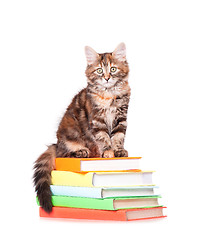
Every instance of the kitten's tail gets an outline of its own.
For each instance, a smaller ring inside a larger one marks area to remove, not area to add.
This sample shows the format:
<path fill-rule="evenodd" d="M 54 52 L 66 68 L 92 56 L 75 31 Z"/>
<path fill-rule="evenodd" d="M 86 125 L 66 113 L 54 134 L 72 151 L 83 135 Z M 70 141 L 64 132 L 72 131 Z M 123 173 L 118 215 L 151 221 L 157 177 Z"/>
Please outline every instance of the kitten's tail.
<path fill-rule="evenodd" d="M 33 179 L 36 193 L 41 207 L 48 213 L 52 211 L 52 205 L 51 196 L 52 194 L 50 189 L 51 179 L 51 171 L 55 168 L 56 148 L 56 144 L 55 144 L 48 146 L 48 149 L 35 161 L 34 166 L 34 172 Z"/>

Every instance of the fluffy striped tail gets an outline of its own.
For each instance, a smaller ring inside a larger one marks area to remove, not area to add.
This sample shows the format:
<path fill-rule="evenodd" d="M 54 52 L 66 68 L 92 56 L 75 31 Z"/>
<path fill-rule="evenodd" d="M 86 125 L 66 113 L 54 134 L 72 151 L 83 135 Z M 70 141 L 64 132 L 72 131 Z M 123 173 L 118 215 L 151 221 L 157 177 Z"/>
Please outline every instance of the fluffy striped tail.
<path fill-rule="evenodd" d="M 49 146 L 47 150 L 35 161 L 34 166 L 34 172 L 33 179 L 36 193 L 39 200 L 40 206 L 48 213 L 52 211 L 52 205 L 51 196 L 52 194 L 50 189 L 51 179 L 51 172 L 55 167 L 56 149 L 56 145 L 54 144 Z"/>

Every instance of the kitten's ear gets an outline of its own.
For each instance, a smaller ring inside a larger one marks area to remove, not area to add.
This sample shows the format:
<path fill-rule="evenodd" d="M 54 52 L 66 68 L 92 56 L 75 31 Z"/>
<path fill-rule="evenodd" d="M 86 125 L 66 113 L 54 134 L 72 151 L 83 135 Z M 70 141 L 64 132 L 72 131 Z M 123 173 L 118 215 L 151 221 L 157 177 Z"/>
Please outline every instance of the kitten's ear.
<path fill-rule="evenodd" d="M 90 65 L 94 63 L 98 58 L 98 55 L 95 50 L 94 51 L 91 47 L 87 46 L 85 48 L 85 53 L 87 61 L 87 64 Z"/>
<path fill-rule="evenodd" d="M 126 47 L 124 43 L 120 43 L 114 51 L 113 53 L 113 57 L 114 57 L 120 61 L 125 61 L 126 59 Z"/>

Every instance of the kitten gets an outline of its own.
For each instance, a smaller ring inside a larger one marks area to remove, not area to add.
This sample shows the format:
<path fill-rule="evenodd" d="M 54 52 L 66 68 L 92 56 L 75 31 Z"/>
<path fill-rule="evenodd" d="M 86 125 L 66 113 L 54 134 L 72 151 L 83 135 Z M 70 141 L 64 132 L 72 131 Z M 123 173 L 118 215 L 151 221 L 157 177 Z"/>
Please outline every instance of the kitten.
<path fill-rule="evenodd" d="M 130 89 L 128 82 L 129 67 L 126 58 L 126 48 L 123 42 L 111 53 L 98 54 L 91 47 L 85 47 L 85 51 L 87 62 L 86 74 L 87 78 L 87 87 L 78 93 L 73 99 L 66 111 L 59 125 L 57 133 L 57 144 L 52 144 L 36 161 L 34 167 L 34 180 L 35 188 L 40 204 L 46 212 L 51 212 L 52 208 L 50 184 L 51 184 L 51 172 L 55 167 L 55 157 L 73 157 L 77 158 L 98 157 L 110 158 L 115 157 L 127 157 L 128 153 L 124 148 L 124 141 L 127 124 L 127 114 L 130 95 Z"/>

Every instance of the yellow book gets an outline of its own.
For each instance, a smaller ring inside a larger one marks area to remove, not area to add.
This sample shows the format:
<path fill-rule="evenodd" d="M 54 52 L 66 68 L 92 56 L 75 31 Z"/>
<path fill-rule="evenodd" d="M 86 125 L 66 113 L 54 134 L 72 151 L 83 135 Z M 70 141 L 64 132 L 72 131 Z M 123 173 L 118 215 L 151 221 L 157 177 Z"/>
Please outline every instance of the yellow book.
<path fill-rule="evenodd" d="M 93 174 L 95 173 L 91 173 L 81 174 L 68 171 L 57 171 L 53 170 L 51 176 L 52 174 L 52 183 L 53 185 L 70 186 L 74 186 L 89 187 L 93 187 L 92 182 Z"/>
<path fill-rule="evenodd" d="M 149 185 L 147 186 L 153 185 L 152 180 L 152 175 L 153 171 L 128 172 L 95 172 L 81 173 L 77 173 L 66 171 L 59 171 L 55 170 L 53 171 L 52 172 L 52 184 L 54 185 L 69 186 L 90 187 L 115 187 L 120 186 L 118 187 L 125 186 L 144 186 Z"/>

